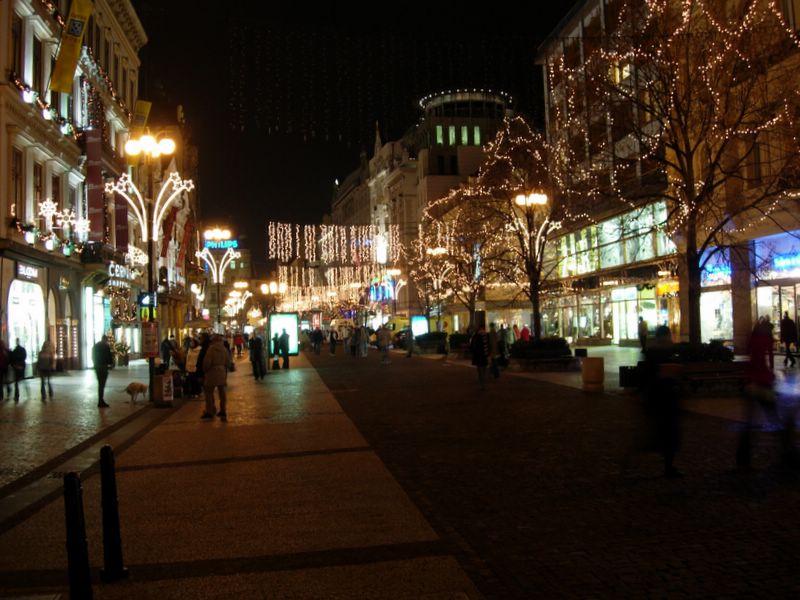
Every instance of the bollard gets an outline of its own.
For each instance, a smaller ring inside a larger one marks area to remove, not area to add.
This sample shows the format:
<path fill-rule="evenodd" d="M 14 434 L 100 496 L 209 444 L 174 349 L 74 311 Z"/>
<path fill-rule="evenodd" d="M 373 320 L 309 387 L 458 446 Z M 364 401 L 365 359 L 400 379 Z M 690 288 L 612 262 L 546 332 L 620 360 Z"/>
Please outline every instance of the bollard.
<path fill-rule="evenodd" d="M 122 552 L 118 499 L 115 472 L 115 460 L 113 450 L 108 444 L 101 448 L 101 484 L 104 562 L 104 567 L 100 573 L 101 580 L 107 583 L 128 577 L 128 571 L 124 566 Z"/>
<path fill-rule="evenodd" d="M 64 494 L 66 525 L 66 540 L 68 560 L 68 573 L 70 592 L 70 598 L 74 600 L 92 599 L 91 575 L 90 570 L 83 505 L 81 483 L 78 474 L 73 471 L 64 476 Z"/>

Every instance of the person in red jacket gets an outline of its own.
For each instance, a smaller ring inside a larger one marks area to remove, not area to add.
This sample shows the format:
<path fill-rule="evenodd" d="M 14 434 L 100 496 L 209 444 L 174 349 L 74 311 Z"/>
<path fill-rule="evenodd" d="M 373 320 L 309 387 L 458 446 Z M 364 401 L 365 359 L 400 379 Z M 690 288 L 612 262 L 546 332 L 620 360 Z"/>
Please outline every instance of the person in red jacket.
<path fill-rule="evenodd" d="M 520 334 L 519 339 L 526 342 L 530 340 L 530 331 L 527 325 L 528 324 L 525 324 L 520 332 Z"/>

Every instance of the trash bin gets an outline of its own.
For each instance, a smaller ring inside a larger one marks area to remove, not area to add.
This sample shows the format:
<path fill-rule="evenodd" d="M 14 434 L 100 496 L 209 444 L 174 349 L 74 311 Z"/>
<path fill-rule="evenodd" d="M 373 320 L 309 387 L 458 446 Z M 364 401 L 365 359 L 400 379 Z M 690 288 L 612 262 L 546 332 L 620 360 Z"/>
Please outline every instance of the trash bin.
<path fill-rule="evenodd" d="M 582 359 L 582 374 L 583 390 L 590 392 L 604 392 L 604 361 L 603 357 L 587 357 Z"/>
<path fill-rule="evenodd" d="M 156 407 L 173 407 L 173 379 L 171 373 L 167 371 L 167 374 L 155 374 L 154 379 L 153 400 Z"/>

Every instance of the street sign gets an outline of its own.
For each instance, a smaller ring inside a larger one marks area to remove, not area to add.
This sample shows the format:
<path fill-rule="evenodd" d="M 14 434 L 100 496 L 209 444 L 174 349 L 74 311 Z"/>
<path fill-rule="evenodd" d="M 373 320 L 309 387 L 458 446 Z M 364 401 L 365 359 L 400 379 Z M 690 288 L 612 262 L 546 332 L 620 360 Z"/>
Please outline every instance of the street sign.
<path fill-rule="evenodd" d="M 142 356 L 146 358 L 154 358 L 159 357 L 159 336 L 158 323 L 154 321 L 141 322 L 142 340 Z"/>

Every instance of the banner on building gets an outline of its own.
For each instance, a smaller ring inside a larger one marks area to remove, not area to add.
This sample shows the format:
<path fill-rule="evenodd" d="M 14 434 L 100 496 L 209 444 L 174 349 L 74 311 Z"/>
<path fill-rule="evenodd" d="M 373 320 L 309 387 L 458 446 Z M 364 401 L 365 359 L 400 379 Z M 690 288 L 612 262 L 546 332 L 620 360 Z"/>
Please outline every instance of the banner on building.
<path fill-rule="evenodd" d="M 104 188 L 102 174 L 102 146 L 101 133 L 99 129 L 91 129 L 86 131 L 86 151 L 87 159 L 86 166 L 87 174 L 86 178 L 87 184 L 88 216 L 90 228 L 88 241 L 103 241 L 105 221 L 104 214 Z"/>
<path fill-rule="evenodd" d="M 88 21 L 92 12 L 92 0 L 73 0 L 67 21 L 63 31 L 57 60 L 51 77 L 50 90 L 68 94 L 72 94 L 72 84 L 80 55 L 82 42 Z"/>
<path fill-rule="evenodd" d="M 128 204 L 124 197 L 116 193 L 114 196 L 115 222 L 115 246 L 117 250 L 123 253 L 128 253 L 129 238 L 128 215 Z"/>
<path fill-rule="evenodd" d="M 187 249 L 190 242 L 190 239 L 193 228 L 192 222 L 187 222 L 184 229 L 184 235 L 182 240 L 179 254 L 177 262 L 178 267 L 181 268 L 183 267 Z"/>
<path fill-rule="evenodd" d="M 179 209 L 177 206 L 173 206 L 169 211 L 168 215 L 164 219 L 162 233 L 162 242 L 161 257 L 166 258 L 169 246 L 172 236 L 172 231 L 176 220 L 176 216 Z"/>
<path fill-rule="evenodd" d="M 149 113 L 153 103 L 143 100 L 136 100 L 132 122 L 132 137 L 138 137 L 143 134 L 149 117 Z"/>

